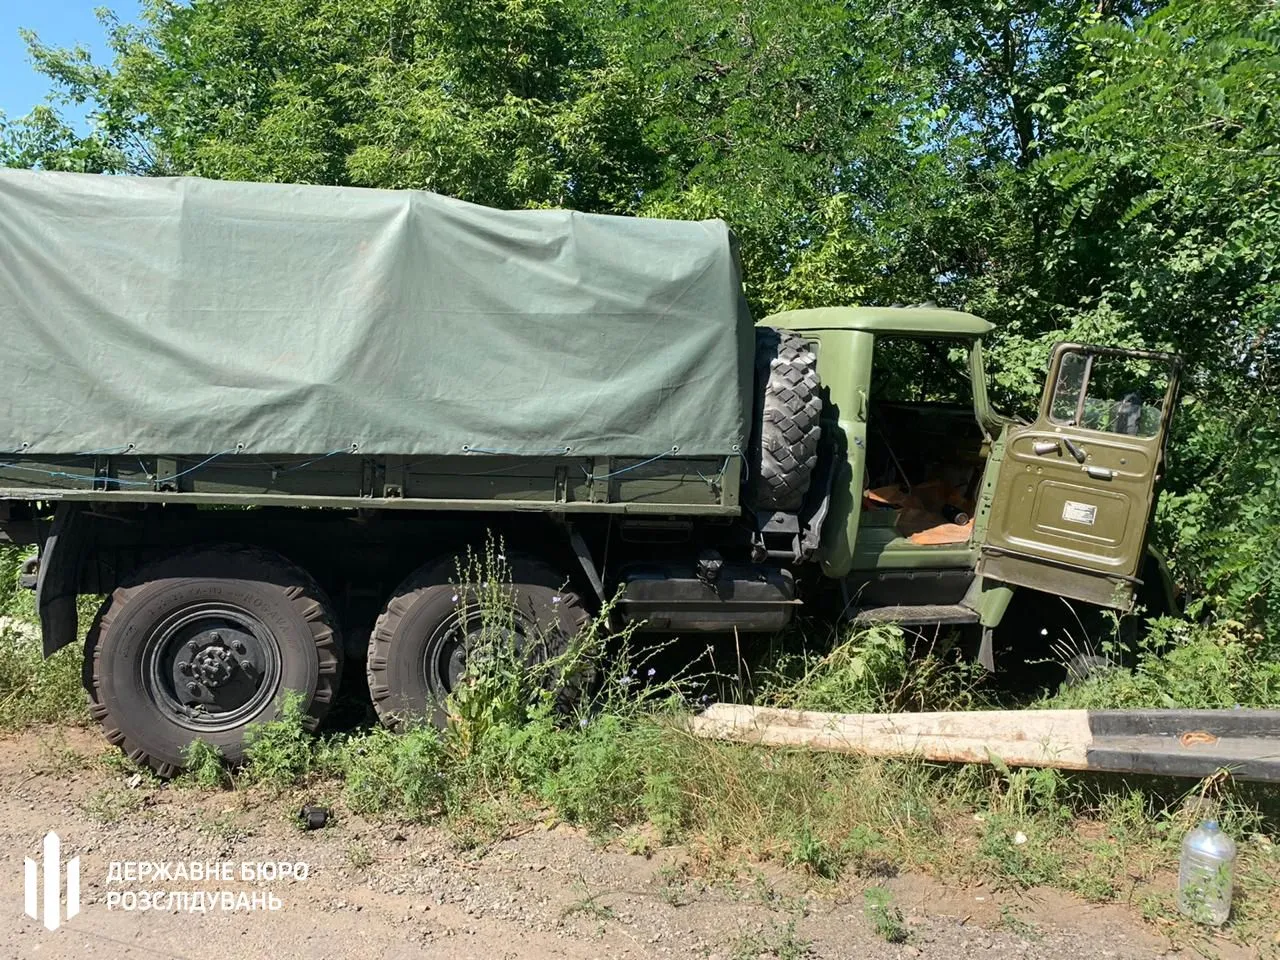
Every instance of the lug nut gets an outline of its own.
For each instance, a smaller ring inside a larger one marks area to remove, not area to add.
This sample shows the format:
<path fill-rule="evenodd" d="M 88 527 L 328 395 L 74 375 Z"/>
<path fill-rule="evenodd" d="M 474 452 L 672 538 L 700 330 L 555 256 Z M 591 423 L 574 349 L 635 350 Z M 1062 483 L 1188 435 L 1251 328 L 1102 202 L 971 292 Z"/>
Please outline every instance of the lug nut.
<path fill-rule="evenodd" d="M 184 661 L 177 662 L 177 670 L 184 675 L 190 675 L 191 671 L 191 663 Z"/>
<path fill-rule="evenodd" d="M 246 646 L 243 641 L 238 640 L 233 643 L 233 649 L 238 653 L 242 654 L 246 652 Z"/>
<path fill-rule="evenodd" d="M 220 632 L 214 631 L 210 636 L 210 640 L 214 643 L 219 643 L 222 639 Z"/>
<path fill-rule="evenodd" d="M 202 691 L 201 685 L 192 681 L 187 688 L 189 693 L 193 696 L 199 696 Z"/>

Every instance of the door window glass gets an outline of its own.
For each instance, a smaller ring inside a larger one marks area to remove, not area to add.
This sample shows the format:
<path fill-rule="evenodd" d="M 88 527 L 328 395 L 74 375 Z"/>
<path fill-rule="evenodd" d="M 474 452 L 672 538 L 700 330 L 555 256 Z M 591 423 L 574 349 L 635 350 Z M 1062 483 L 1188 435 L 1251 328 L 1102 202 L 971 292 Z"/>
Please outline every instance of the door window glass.
<path fill-rule="evenodd" d="M 1159 429 L 1169 383 L 1169 367 L 1164 359 L 1071 350 L 1062 357 L 1050 404 L 1051 422 L 1093 430 L 1139 437 L 1154 437 Z"/>
<path fill-rule="evenodd" d="M 1054 390 L 1051 408 L 1051 418 L 1054 422 L 1074 425 L 1080 397 L 1083 392 L 1086 362 L 1085 354 L 1070 351 L 1062 357 Z"/>

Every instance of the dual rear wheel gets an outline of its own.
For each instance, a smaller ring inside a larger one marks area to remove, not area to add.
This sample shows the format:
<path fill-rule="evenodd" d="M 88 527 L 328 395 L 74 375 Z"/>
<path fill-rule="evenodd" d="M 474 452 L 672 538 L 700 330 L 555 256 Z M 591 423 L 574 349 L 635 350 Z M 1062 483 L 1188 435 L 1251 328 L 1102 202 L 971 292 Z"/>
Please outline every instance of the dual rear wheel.
<path fill-rule="evenodd" d="M 534 559 L 517 558 L 511 562 L 510 583 L 502 586 L 498 600 L 505 609 L 496 618 L 479 598 L 473 586 L 461 590 L 450 581 L 455 568 L 451 559 L 422 568 L 401 584 L 378 619 L 371 636 L 366 666 L 370 694 L 382 723 L 399 730 L 416 718 L 426 718 L 441 728 L 445 724 L 447 699 L 461 681 L 469 652 L 497 643 L 516 655 L 526 668 L 562 656 L 589 618 L 578 596 L 566 588 L 563 577 Z M 565 700 L 572 700 L 580 681 L 558 692 Z M 495 628 L 506 636 L 484 636 L 495 632 Z"/>
<path fill-rule="evenodd" d="M 277 554 L 255 548 L 224 546 L 187 551 L 146 567 L 112 593 L 99 612 L 86 640 L 84 676 L 92 713 L 108 739 L 133 759 L 168 777 L 183 769 L 190 745 L 199 739 L 219 749 L 232 765 L 243 759 L 248 728 L 279 717 L 287 693 L 296 694 L 309 730 L 319 726 L 337 695 L 343 668 L 341 639 L 331 602 L 310 575 Z M 483 611 L 466 597 L 474 592 L 451 584 L 454 564 L 450 561 L 426 566 L 399 586 L 379 618 L 371 637 L 367 665 L 370 690 L 381 721 L 398 728 L 419 717 L 443 725 L 447 699 L 462 680 L 468 656 L 480 637 Z M 585 608 L 549 567 L 532 560 L 516 560 L 508 589 L 510 641 L 528 664 L 562 653 L 589 617 Z"/>

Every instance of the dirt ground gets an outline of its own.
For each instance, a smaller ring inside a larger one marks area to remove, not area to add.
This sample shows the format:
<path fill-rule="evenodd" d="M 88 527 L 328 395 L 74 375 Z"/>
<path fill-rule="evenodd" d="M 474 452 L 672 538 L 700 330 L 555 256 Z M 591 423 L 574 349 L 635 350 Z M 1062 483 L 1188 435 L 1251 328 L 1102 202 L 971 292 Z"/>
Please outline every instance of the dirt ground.
<path fill-rule="evenodd" d="M 1142 958 L 1194 956 L 1172 949 L 1155 928 L 1124 907 L 1091 905 L 1054 891 L 1021 892 L 943 885 L 924 876 L 899 875 L 807 889 L 801 877 L 745 865 L 732 876 L 708 877 L 683 850 L 659 849 L 643 855 L 597 846 L 574 829 L 539 827 L 468 852 L 442 829 L 344 818 L 307 833 L 288 821 L 290 798 L 181 790 L 156 786 L 103 764 L 104 744 L 94 731 L 33 731 L 0 739 L 0 956 L 47 958 L 378 958 L 386 960 L 429 958 L 592 958 L 741 960 L 815 958 Z M 41 840 L 48 829 L 59 832 L 65 857 L 80 856 L 82 911 L 51 932 L 24 914 L 24 857 L 41 860 Z M 125 910 L 108 895 L 154 891 L 165 894 L 198 890 L 275 896 L 280 910 Z M 112 861 L 231 863 L 232 882 L 150 881 L 108 882 Z M 877 882 L 889 890 L 902 914 L 906 943 L 889 943 L 865 915 L 865 889 Z M 247 882 L 238 877 L 241 863 L 306 862 L 306 880 Z M 1224 944 L 1221 957 L 1248 955 Z"/>

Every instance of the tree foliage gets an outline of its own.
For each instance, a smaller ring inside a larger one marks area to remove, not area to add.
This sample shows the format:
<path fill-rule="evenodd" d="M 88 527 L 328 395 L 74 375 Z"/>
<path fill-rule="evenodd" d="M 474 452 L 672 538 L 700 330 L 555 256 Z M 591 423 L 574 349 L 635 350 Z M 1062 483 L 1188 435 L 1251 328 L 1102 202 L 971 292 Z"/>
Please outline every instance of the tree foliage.
<path fill-rule="evenodd" d="M 42 166 L 165 175 L 427 189 L 500 206 L 560 204 L 586 209 L 626 209 L 639 193 L 645 153 L 638 125 L 637 86 L 564 3 L 553 0 L 522 3 L 488 0 L 458 4 L 433 0 L 206 0 L 189 4 L 169 0 L 148 0 L 139 26 L 104 17 L 115 62 L 109 67 L 94 64 L 82 50 L 53 49 L 28 36 L 34 64 L 54 81 L 63 98 L 91 104 L 95 129 L 81 141 L 62 130 L 20 131 L 50 148 Z M 82 162 L 86 142 L 97 163 Z M 17 159 L 32 161 L 30 146 Z"/>
<path fill-rule="evenodd" d="M 556 205 L 637 215 L 726 218 L 741 240 L 750 300 L 758 311 L 817 304 L 933 300 L 979 312 L 1000 324 L 992 349 L 993 393 L 1007 407 L 1033 403 L 1052 341 L 1066 337 L 1177 350 L 1189 360 L 1157 529 L 1200 608 L 1280 627 L 1275 580 L 1280 564 L 1280 400 L 1277 385 L 1280 237 L 1280 7 L 1255 0 L 925 0 L 915 3 L 852 0 L 522 0 L 147 0 L 140 25 L 103 18 L 113 53 L 109 65 L 28 37 L 35 66 L 52 80 L 51 102 L 0 128 L 0 163 L 61 169 L 422 188 L 503 207 Z M 88 132 L 68 126 L 58 112 L 73 101 L 89 111 Z"/>
<path fill-rule="evenodd" d="M 1081 303 L 1077 323 L 1118 341 L 1174 348 L 1188 360 L 1188 378 L 1172 444 L 1171 494 L 1161 500 L 1161 532 L 1197 593 L 1196 607 L 1219 605 L 1246 619 L 1264 622 L 1280 635 L 1280 383 L 1280 290 L 1280 117 L 1280 10 L 1245 0 L 1218 0 L 1212 3 L 1175 2 L 1130 29 L 1099 22 L 1084 30 L 1080 91 L 1065 107 L 1055 129 L 1056 148 L 1038 170 L 1053 186 L 1059 211 L 1055 242 L 1061 263 L 1091 295 Z"/>

